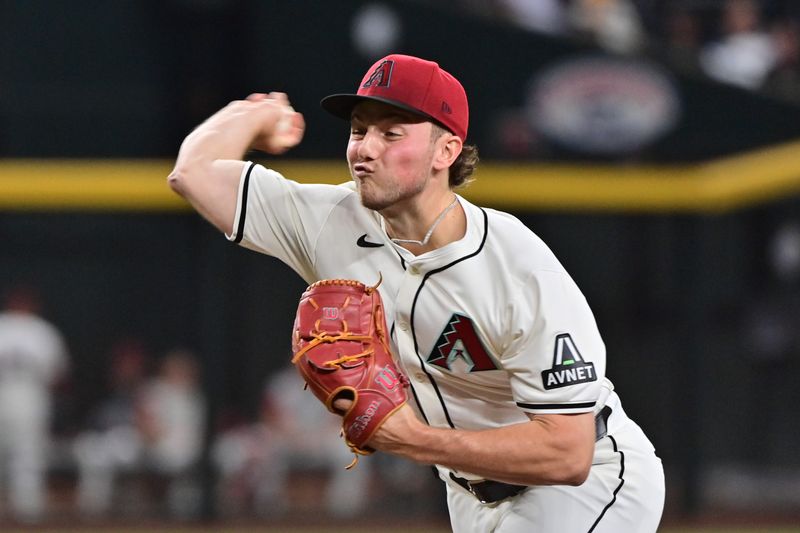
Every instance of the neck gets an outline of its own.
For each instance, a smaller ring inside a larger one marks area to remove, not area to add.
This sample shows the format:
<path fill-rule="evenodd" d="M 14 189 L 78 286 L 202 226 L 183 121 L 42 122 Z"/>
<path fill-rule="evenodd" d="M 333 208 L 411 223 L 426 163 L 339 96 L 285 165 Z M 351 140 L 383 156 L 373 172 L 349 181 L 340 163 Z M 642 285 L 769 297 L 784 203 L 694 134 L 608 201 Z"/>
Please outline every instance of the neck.
<path fill-rule="evenodd" d="M 384 218 L 388 235 L 396 243 L 417 255 L 442 247 L 463 237 L 466 229 L 466 220 L 463 209 L 458 202 L 455 194 L 448 189 L 445 194 L 440 195 L 425 202 L 417 202 L 413 209 L 402 209 L 395 213 L 385 210 L 380 213 Z"/>

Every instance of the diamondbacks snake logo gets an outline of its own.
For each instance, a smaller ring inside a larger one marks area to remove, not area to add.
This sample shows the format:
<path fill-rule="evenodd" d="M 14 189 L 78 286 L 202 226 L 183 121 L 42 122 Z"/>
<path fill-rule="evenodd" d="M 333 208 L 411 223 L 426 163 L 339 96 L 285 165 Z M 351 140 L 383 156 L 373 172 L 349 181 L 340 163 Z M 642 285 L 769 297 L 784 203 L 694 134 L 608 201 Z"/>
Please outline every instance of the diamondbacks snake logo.
<path fill-rule="evenodd" d="M 466 372 L 474 372 L 492 370 L 497 370 L 497 366 L 486 350 L 470 318 L 456 313 L 451 317 L 427 359 L 428 363 L 450 371 L 455 371 L 454 364 L 461 360 L 466 366 Z"/>

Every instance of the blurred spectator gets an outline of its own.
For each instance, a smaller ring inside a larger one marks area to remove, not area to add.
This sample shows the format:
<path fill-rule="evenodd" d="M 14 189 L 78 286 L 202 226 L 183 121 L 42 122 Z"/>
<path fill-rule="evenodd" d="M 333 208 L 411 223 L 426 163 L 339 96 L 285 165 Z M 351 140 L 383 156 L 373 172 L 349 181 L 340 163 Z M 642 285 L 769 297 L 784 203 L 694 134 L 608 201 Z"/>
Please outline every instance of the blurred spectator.
<path fill-rule="evenodd" d="M 700 71 L 719 81 L 754 90 L 762 89 L 783 100 L 800 102 L 800 34 L 797 3 L 789 0 L 762 1 L 756 0 L 725 0 L 721 2 L 648 2 L 635 0 L 458 0 L 458 7 L 480 17 L 500 19 L 519 27 L 542 33 L 588 40 L 612 52 L 628 54 L 647 51 L 668 61 L 671 65 L 683 70 Z M 768 8 L 767 17 L 761 11 Z"/>
<path fill-rule="evenodd" d="M 703 42 L 701 22 L 698 16 L 691 10 L 682 6 L 668 6 L 664 21 L 663 33 L 664 37 L 663 50 L 666 57 L 676 66 L 690 68 L 699 68 L 698 58 Z"/>
<path fill-rule="evenodd" d="M 601 46 L 611 51 L 619 53 L 633 53 L 639 50 L 644 43 L 644 30 L 635 5 L 628 0 L 571 0 L 567 13 L 572 30 L 578 34 L 587 36 Z"/>
<path fill-rule="evenodd" d="M 251 501 L 258 515 L 274 517 L 297 509 L 299 503 L 291 500 L 291 475 L 301 472 L 321 475 L 325 482 L 323 507 L 329 516 L 340 518 L 352 517 L 362 513 L 369 502 L 369 486 L 371 470 L 371 458 L 361 459 L 355 467 L 349 470 L 344 469 L 354 457 L 340 436 L 341 418 L 331 413 L 308 391 L 304 389 L 304 383 L 294 367 L 287 367 L 270 377 L 266 384 L 260 420 L 251 427 L 234 429 L 219 437 L 214 450 L 214 460 L 220 471 L 223 485 L 230 495 L 232 490 Z"/>
<path fill-rule="evenodd" d="M 792 19 L 783 19 L 775 22 L 771 27 L 770 32 L 775 51 L 775 64 L 764 84 L 766 91 L 778 98 L 789 101 L 800 102 L 800 28 L 797 21 Z"/>
<path fill-rule="evenodd" d="M 498 9 L 503 13 L 508 20 L 517 25 L 526 29 L 542 33 L 557 35 L 564 33 L 566 29 L 566 18 L 563 4 L 561 0 L 496 0 Z"/>
<path fill-rule="evenodd" d="M 701 52 L 700 61 L 702 67 L 708 75 L 722 82 L 733 84 L 752 90 L 760 88 L 776 63 L 777 55 L 772 39 L 762 26 L 760 7 L 755 0 L 727 0 L 724 5 L 721 17 L 722 35 L 719 39 L 704 46 Z"/>
<path fill-rule="evenodd" d="M 68 366 L 66 342 L 58 329 L 40 316 L 41 306 L 38 293 L 31 287 L 15 286 L 6 294 L 4 308 L 0 315 L 0 460 L 0 486 L 6 486 L 13 518 L 21 522 L 37 522 L 44 518 L 46 507 L 46 470 L 52 406 L 51 389 L 65 373 Z"/>
<path fill-rule="evenodd" d="M 194 355 L 189 351 L 177 349 L 168 353 L 160 363 L 159 373 L 153 378 L 141 383 L 141 369 L 135 364 L 123 371 L 132 361 L 123 361 L 114 366 L 115 371 L 126 375 L 116 394 L 102 411 L 113 412 L 116 424 L 105 430 L 89 432 L 78 437 L 75 442 L 75 452 L 79 467 L 79 507 L 89 516 L 104 515 L 111 509 L 114 497 L 115 478 L 119 472 L 142 473 L 149 482 L 148 488 L 156 492 L 155 499 L 166 504 L 166 509 L 174 519 L 192 517 L 198 510 L 200 494 L 194 479 L 194 468 L 201 457 L 205 419 L 205 403 L 200 390 L 198 368 Z"/>

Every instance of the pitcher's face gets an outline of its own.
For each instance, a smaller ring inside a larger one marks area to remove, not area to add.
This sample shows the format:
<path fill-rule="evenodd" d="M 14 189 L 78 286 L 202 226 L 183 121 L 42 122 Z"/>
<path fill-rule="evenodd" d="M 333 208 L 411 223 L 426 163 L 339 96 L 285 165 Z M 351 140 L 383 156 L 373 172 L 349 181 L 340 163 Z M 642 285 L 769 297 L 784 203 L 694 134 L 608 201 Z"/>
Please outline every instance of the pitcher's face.
<path fill-rule="evenodd" d="M 424 191 L 430 181 L 433 171 L 432 163 L 435 145 L 432 141 L 432 124 L 423 118 L 390 105 L 379 102 L 367 101 L 359 104 L 354 109 L 351 120 L 351 131 L 347 151 L 347 159 L 352 178 L 356 184 L 364 206 L 378 211 L 414 197 Z"/>

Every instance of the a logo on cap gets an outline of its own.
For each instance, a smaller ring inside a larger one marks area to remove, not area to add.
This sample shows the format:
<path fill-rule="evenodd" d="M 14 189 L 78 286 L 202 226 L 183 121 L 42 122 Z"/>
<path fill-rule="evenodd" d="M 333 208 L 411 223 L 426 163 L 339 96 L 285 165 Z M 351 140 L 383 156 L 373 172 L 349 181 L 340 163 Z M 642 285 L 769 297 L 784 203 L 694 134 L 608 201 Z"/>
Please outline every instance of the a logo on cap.
<path fill-rule="evenodd" d="M 383 60 L 373 71 L 369 76 L 366 82 L 362 86 L 362 88 L 367 88 L 375 86 L 378 87 L 389 87 L 394 63 L 394 61 L 388 60 Z"/>
<path fill-rule="evenodd" d="M 448 102 L 443 101 L 442 103 L 441 110 L 443 113 L 448 114 L 452 114 L 452 110 L 450 106 L 446 103 Z"/>

